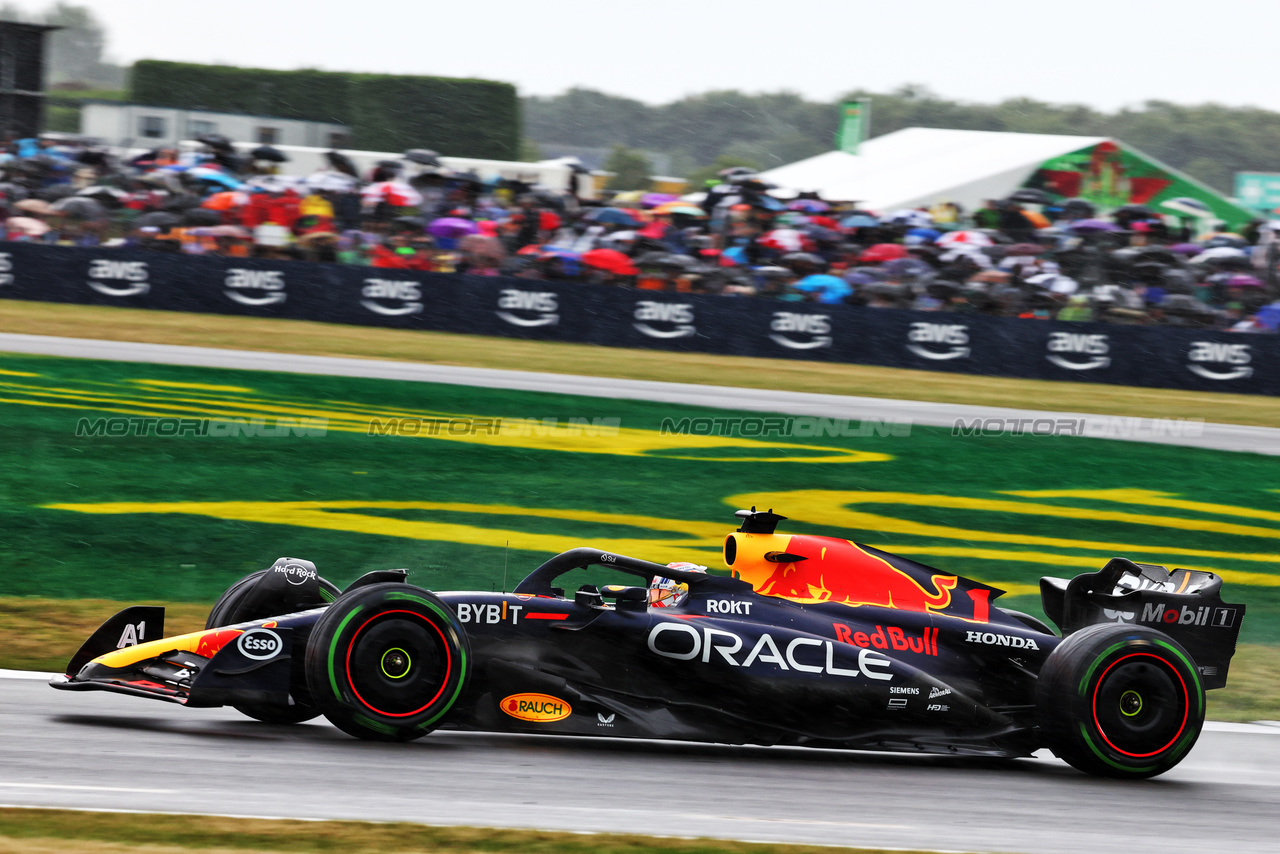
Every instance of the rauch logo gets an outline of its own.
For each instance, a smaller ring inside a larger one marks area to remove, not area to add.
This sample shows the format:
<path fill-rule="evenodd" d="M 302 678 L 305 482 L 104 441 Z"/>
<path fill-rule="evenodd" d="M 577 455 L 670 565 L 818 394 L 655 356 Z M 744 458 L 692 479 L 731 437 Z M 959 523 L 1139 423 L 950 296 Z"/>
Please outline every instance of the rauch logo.
<path fill-rule="evenodd" d="M 774 312 L 770 327 L 772 331 L 769 338 L 777 344 L 786 348 L 803 350 L 825 348 L 832 346 L 830 315 L 780 311 Z"/>
<path fill-rule="evenodd" d="M 557 325 L 559 321 L 557 294 L 553 292 L 542 292 L 513 289 L 502 289 L 499 294 L 497 315 L 510 324 L 525 327 L 535 327 Z M 532 318 L 519 315 L 514 312 L 535 313 Z"/>
<path fill-rule="evenodd" d="M 694 316 L 693 306 L 689 304 L 660 302 L 648 300 L 641 300 L 636 303 L 633 315 L 635 321 L 633 327 L 649 337 L 666 339 L 688 337 L 695 335 Z M 670 328 L 659 329 L 649 324 L 658 323 Z"/>
<path fill-rule="evenodd" d="M 273 270 L 259 270 L 240 268 L 230 268 L 224 281 L 227 288 L 224 293 L 229 299 L 243 305 L 256 307 L 282 303 L 287 299 L 285 291 L 286 283 L 282 272 Z M 260 297 L 242 291 L 263 292 Z"/>
<path fill-rule="evenodd" d="M 954 324 L 944 324 L 925 322 L 913 322 L 908 333 L 908 350 L 918 356 L 932 360 L 948 360 L 970 356 L 968 325 Z M 941 352 L 927 348 L 924 344 L 948 345 L 949 349 Z"/>
<path fill-rule="evenodd" d="M 412 281 L 391 280 L 376 278 L 366 278 L 361 291 L 361 305 L 371 312 L 386 316 L 402 316 L 420 313 L 423 309 L 422 297 L 419 283 Z"/>
<path fill-rule="evenodd" d="M 505 714 L 520 720 L 535 722 L 552 722 L 568 717 L 573 711 L 567 702 L 549 695 L 537 693 L 525 693 L 508 696 L 501 701 L 500 707 Z"/>
<path fill-rule="evenodd" d="M 1049 354 L 1045 358 L 1056 366 L 1069 370 L 1082 371 L 1108 367 L 1112 361 L 1109 355 L 1109 337 L 1105 334 L 1089 334 L 1062 332 L 1052 332 L 1047 343 Z M 1068 354 L 1077 354 L 1090 357 L 1081 362 L 1068 358 Z"/>
<path fill-rule="evenodd" d="M 90 262 L 88 273 L 90 288 L 104 295 L 114 297 L 128 297 L 147 293 L 150 289 L 147 261 L 123 261 L 107 259 L 96 259 Z"/>

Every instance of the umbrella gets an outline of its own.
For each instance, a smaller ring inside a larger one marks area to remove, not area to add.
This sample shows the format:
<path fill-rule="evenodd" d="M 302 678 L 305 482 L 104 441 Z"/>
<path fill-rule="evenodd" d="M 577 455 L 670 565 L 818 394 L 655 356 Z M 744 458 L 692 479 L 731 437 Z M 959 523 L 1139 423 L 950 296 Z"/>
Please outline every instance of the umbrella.
<path fill-rule="evenodd" d="M 639 272 L 629 257 L 615 249 L 601 248 L 588 251 L 580 257 L 583 264 L 618 275 L 634 275 Z"/>
<path fill-rule="evenodd" d="M 120 189 L 115 187 L 98 185 L 85 188 L 77 192 L 77 196 L 92 198 L 105 205 L 114 208 L 122 208 L 129 194 Z"/>
<path fill-rule="evenodd" d="M 1030 210 L 1021 210 L 1021 215 L 1030 222 L 1035 228 L 1039 229 L 1050 228 L 1053 224 L 1045 215 L 1039 212 Z"/>
<path fill-rule="evenodd" d="M 23 199 L 14 205 L 15 209 L 38 216 L 47 215 L 54 212 L 53 206 L 49 202 L 42 199 Z"/>
<path fill-rule="evenodd" d="M 253 149 L 250 153 L 250 157 L 255 160 L 260 160 L 277 163 L 289 162 L 289 157 L 284 153 L 273 146 L 264 144 Z"/>
<path fill-rule="evenodd" d="M 1213 212 L 1207 204 L 1201 200 L 1189 197 L 1179 197 L 1161 202 L 1161 207 L 1175 212 L 1194 217 L 1201 217 L 1212 216 Z"/>
<path fill-rule="evenodd" d="M 1169 250 L 1184 255 L 1198 255 L 1206 248 L 1194 243 L 1178 243 L 1168 247 Z"/>
<path fill-rule="evenodd" d="M 830 205 L 820 200 L 812 199 L 798 199 L 786 205 L 789 210 L 801 211 L 808 213 L 820 213 L 830 210 Z"/>
<path fill-rule="evenodd" d="M 1063 213 L 1069 217 L 1074 217 L 1081 218 L 1094 216 L 1096 212 L 1096 208 L 1094 204 L 1084 199 L 1078 198 L 1074 198 L 1065 201 L 1061 203 Z"/>
<path fill-rule="evenodd" d="M 408 161 L 421 165 L 441 167 L 441 163 L 437 152 L 427 149 L 410 149 L 405 152 L 403 156 Z"/>
<path fill-rule="evenodd" d="M 134 221 L 134 228 L 153 227 L 165 230 L 179 224 L 183 220 L 180 216 L 166 211 L 155 211 L 143 214 Z"/>
<path fill-rule="evenodd" d="M 1227 287 L 1240 287 L 1244 288 L 1265 287 L 1265 283 L 1254 276 L 1245 274 L 1237 274 L 1229 277 L 1226 282 Z"/>
<path fill-rule="evenodd" d="M 679 201 L 674 201 L 660 205 L 652 210 L 653 215 L 681 215 L 705 218 L 706 214 L 702 209 L 687 203 Z"/>
<path fill-rule="evenodd" d="M 743 175 L 756 175 L 756 170 L 752 168 L 744 166 L 734 166 L 720 170 L 717 174 L 720 178 L 727 180 L 733 177 Z"/>
<path fill-rule="evenodd" d="M 641 224 L 638 220 L 622 209 L 609 207 L 592 210 L 583 218 L 594 223 L 618 225 L 635 228 Z"/>
<path fill-rule="evenodd" d="M 651 208 L 668 203 L 678 201 L 679 197 L 673 194 L 657 193 L 647 193 L 642 196 L 639 201 L 642 206 Z"/>
<path fill-rule="evenodd" d="M 226 211 L 247 204 L 250 200 L 249 193 L 242 191 L 225 191 L 212 194 L 203 201 L 200 206 L 213 211 Z"/>
<path fill-rule="evenodd" d="M 423 201 L 422 195 L 410 185 L 402 181 L 381 181 L 369 185 L 361 191 L 361 195 L 366 203 L 373 204 L 384 202 L 395 207 L 416 206 L 421 205 Z"/>
<path fill-rule="evenodd" d="M 770 231 L 757 241 L 761 246 L 786 252 L 796 252 L 803 249 L 803 235 L 795 229 L 781 228 Z"/>
<path fill-rule="evenodd" d="M 883 243 L 874 245 L 863 251 L 858 257 L 858 262 L 882 263 L 888 261 L 908 257 L 908 251 L 903 245 Z"/>
<path fill-rule="evenodd" d="M 1037 255 L 1045 252 L 1045 247 L 1037 244 L 1019 243 L 1005 247 L 1005 252 L 1006 256 L 1016 256 Z"/>
<path fill-rule="evenodd" d="M 52 208 L 58 213 L 64 216 L 93 221 L 105 219 L 107 215 L 104 207 L 97 201 L 87 197 L 72 196 L 53 203 Z"/>
<path fill-rule="evenodd" d="M 442 217 L 431 222 L 427 227 L 427 231 L 434 236 L 445 238 L 456 238 L 469 234 L 477 233 L 480 229 L 473 221 L 455 217 Z"/>
<path fill-rule="evenodd" d="M 882 269 L 891 276 L 897 278 L 912 278 L 922 276 L 932 272 L 933 267 L 926 262 L 916 258 L 907 257 L 892 260 L 883 264 Z"/>
<path fill-rule="evenodd" d="M 358 179 L 358 171 L 353 161 L 345 155 L 335 150 L 326 152 L 326 158 L 333 169 L 337 171 Z"/>
<path fill-rule="evenodd" d="M 228 224 L 205 227 L 199 227 L 192 230 L 199 236 L 228 237 L 243 239 L 250 239 L 252 236 L 248 230 L 240 226 Z"/>
<path fill-rule="evenodd" d="M 50 226 L 41 220 L 28 217 L 11 217 L 5 221 L 5 226 L 10 232 L 17 231 L 33 236 L 40 236 L 50 231 Z"/>
<path fill-rule="evenodd" d="M 1242 249 L 1248 245 L 1247 241 L 1239 235 L 1232 233 L 1218 233 L 1203 242 L 1206 248 L 1231 247 Z"/>
<path fill-rule="evenodd" d="M 851 228 L 874 227 L 880 224 L 877 218 L 868 214 L 860 214 L 851 215 L 845 218 L 840 221 L 840 226 L 844 228 Z"/>
<path fill-rule="evenodd" d="M 197 141 L 212 149 L 230 152 L 234 152 L 234 146 L 230 140 L 224 135 L 213 133 L 197 136 Z"/>
<path fill-rule="evenodd" d="M 1113 222 L 1097 219 L 1082 219 L 1070 223 L 1069 228 L 1077 233 L 1092 232 L 1114 232 L 1123 231 L 1122 227 Z"/>
<path fill-rule="evenodd" d="M 358 185 L 358 180 L 348 174 L 337 171 L 323 171 L 314 173 L 305 179 L 305 184 L 308 189 L 317 192 L 326 192 L 345 193 L 354 191 Z"/>
<path fill-rule="evenodd" d="M 1026 203 L 1044 205 L 1052 204 L 1053 200 L 1047 193 L 1042 190 L 1033 188 L 1021 188 L 1008 197 L 1007 201 L 1019 203 Z"/>
<path fill-rule="evenodd" d="M 217 169 L 200 166 L 186 170 L 185 175 L 196 180 L 219 184 L 230 189 L 239 189 L 244 186 L 243 182 L 228 174 Z"/>
<path fill-rule="evenodd" d="M 933 219 L 927 212 L 911 209 L 901 209 L 881 219 L 884 223 L 900 224 L 915 228 L 927 228 L 933 225 Z"/>
<path fill-rule="evenodd" d="M 938 239 L 937 243 L 941 246 L 953 247 L 957 244 L 966 244 L 981 247 L 993 246 L 994 242 L 988 235 L 980 231 L 972 230 L 960 230 L 949 232 Z"/>
<path fill-rule="evenodd" d="M 779 260 L 782 265 L 787 266 L 791 266 L 797 264 L 825 267 L 827 264 L 826 260 L 822 257 L 813 253 L 803 252 L 791 252 L 782 256 Z"/>
<path fill-rule="evenodd" d="M 668 267 L 682 269 L 696 263 L 696 259 L 687 255 L 665 252 L 647 252 L 636 259 L 635 264 L 642 267 Z"/>
<path fill-rule="evenodd" d="M 308 189 L 305 179 L 299 176 L 279 175 L 257 175 L 249 178 L 245 184 L 245 189 L 251 191 L 258 191 L 270 193 L 282 193 L 291 189 L 297 192 L 307 193 Z"/>
<path fill-rule="evenodd" d="M 194 226 L 214 226 L 222 223 L 222 215 L 217 211 L 201 208 L 193 208 L 184 212 L 182 219 L 183 225 Z"/>

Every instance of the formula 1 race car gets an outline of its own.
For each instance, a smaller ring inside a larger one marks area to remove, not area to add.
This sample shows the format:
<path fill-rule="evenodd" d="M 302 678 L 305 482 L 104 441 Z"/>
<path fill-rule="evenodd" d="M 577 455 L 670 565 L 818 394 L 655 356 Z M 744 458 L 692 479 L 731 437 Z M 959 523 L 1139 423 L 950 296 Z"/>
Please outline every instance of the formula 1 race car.
<path fill-rule="evenodd" d="M 164 638 L 162 607 L 131 607 L 112 617 L 89 638 L 52 686 L 64 690 L 107 690 L 199 707 L 229 705 L 266 723 L 298 723 L 320 715 L 359 739 L 411 740 L 436 729 L 651 738 L 1015 757 L 1046 747 L 1080 770 L 1115 777 L 1151 777 L 1174 767 L 1196 743 L 1205 714 L 1205 689 L 1223 687 L 1246 607 L 1221 602 L 1221 579 L 1210 573 L 1111 560 L 1099 572 L 1040 582 L 1044 612 L 1063 630 L 1062 638 L 1035 617 L 995 606 L 999 589 L 844 539 L 774 533 L 782 515 L 751 509 L 725 541 L 723 556 L 732 576 L 709 574 L 687 563 L 667 566 L 591 548 L 576 548 L 549 559 L 508 593 L 429 592 L 406 583 L 405 570 L 372 571 L 341 591 L 304 560 L 286 558 L 235 583 L 216 601 L 204 631 Z M 601 571 L 636 579 L 630 584 L 583 583 L 568 597 L 557 583 L 573 574 L 593 583 Z"/>

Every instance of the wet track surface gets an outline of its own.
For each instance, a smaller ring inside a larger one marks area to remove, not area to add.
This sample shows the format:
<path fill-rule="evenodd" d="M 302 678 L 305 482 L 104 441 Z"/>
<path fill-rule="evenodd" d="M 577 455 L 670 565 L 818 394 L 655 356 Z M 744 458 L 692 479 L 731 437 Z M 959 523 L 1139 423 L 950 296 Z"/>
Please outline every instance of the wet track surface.
<path fill-rule="evenodd" d="M 1007 761 L 615 740 L 438 732 L 405 745 L 363 743 L 346 737 L 322 720 L 294 727 L 260 725 L 229 709 L 200 710 L 102 693 L 57 693 L 39 680 L 0 678 L 0 803 L 8 805 L 112 809 L 303 818 L 340 818 L 739 838 L 757 840 L 974 851 L 1124 853 L 1230 851 L 1234 854 L 1277 851 L 1276 808 L 1280 803 L 1280 727 L 1219 727 L 1203 735 L 1187 761 L 1161 778 L 1137 783 L 1084 777 L 1052 757 Z"/>

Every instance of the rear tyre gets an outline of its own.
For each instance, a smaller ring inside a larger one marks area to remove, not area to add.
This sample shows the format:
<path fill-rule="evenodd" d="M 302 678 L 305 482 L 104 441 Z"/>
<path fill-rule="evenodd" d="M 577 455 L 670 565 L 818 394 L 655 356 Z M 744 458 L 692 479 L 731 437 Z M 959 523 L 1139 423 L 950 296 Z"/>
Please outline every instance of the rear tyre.
<path fill-rule="evenodd" d="M 1090 626 L 1071 634 L 1053 651 L 1041 671 L 1037 687 L 1038 718 L 1047 746 L 1058 756 L 1082 772 L 1117 778 L 1148 778 L 1165 772 L 1182 760 L 1194 745 L 1202 728 L 1205 711 L 1205 693 L 1191 657 L 1168 635 L 1140 626 L 1107 624 Z"/>
<path fill-rule="evenodd" d="M 306 647 L 306 678 L 314 702 L 331 723 L 352 736 L 368 740 L 401 741 L 416 739 L 438 727 L 463 692 L 470 666 L 470 653 L 464 630 L 448 606 L 427 590 L 400 583 L 384 583 L 357 588 L 341 596 L 316 622 Z"/>
<path fill-rule="evenodd" d="M 255 618 L 254 615 L 237 615 L 236 611 L 257 582 L 268 570 L 261 570 L 243 577 L 228 588 L 215 603 L 206 621 L 205 630 L 217 628 Z M 234 706 L 239 712 L 253 719 L 272 724 L 295 724 L 311 720 L 320 714 L 320 710 L 296 697 L 294 705 L 284 706 L 261 704 L 243 704 Z M 322 594 L 331 599 L 336 599 L 340 592 L 336 586 L 320 577 L 319 582 Z"/>

